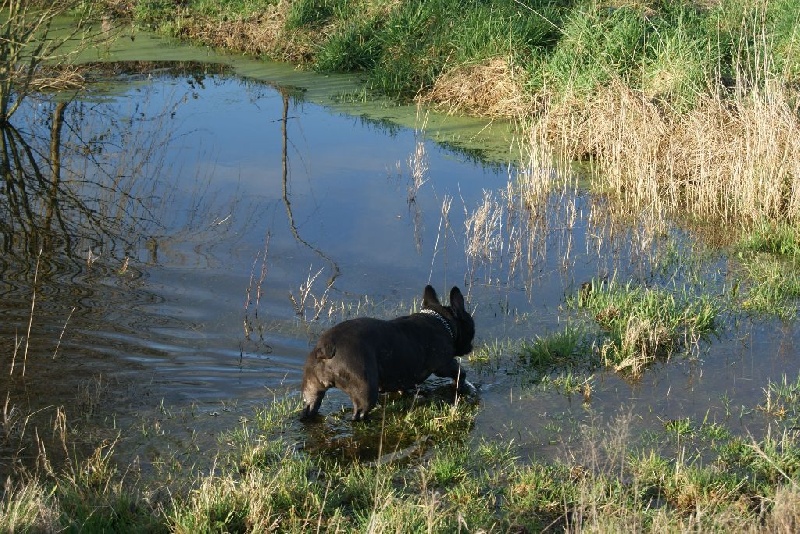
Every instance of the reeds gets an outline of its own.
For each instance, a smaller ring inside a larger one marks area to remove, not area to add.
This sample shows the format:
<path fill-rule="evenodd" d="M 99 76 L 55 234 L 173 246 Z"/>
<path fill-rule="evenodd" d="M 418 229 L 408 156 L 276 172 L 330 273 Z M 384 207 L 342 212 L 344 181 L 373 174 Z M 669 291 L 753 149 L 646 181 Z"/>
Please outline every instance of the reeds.
<path fill-rule="evenodd" d="M 621 70 L 599 58 L 604 68 L 588 92 L 556 79 L 557 91 L 543 90 L 545 97 L 540 129 L 569 158 L 591 158 L 595 163 L 594 187 L 620 201 L 619 210 L 697 224 L 714 225 L 733 237 L 764 222 L 794 224 L 798 219 L 800 169 L 800 123 L 796 86 L 791 82 L 796 63 L 778 58 L 775 47 L 787 47 L 796 56 L 796 39 L 786 42 L 778 26 L 780 18 L 775 6 L 758 3 L 746 6 L 733 3 L 718 8 L 716 15 L 727 23 L 713 31 L 685 14 L 664 27 L 665 14 L 652 18 L 658 33 L 643 41 L 645 53 L 640 70 Z M 646 50 L 652 49 L 654 56 L 647 57 Z M 702 12 L 694 18 L 709 16 Z"/>
<path fill-rule="evenodd" d="M 553 123 L 582 125 L 559 137 L 569 139 L 568 153 L 575 155 L 588 154 L 597 161 L 596 186 L 602 191 L 611 192 L 627 210 L 665 214 L 681 220 L 694 220 L 723 225 L 734 233 L 766 221 L 791 224 L 798 220 L 800 201 L 800 120 L 785 88 L 773 81 L 747 94 L 739 93 L 730 99 L 718 92 L 700 97 L 693 111 L 678 115 L 665 111 L 618 80 L 593 98 L 587 107 L 553 110 L 548 120 L 552 129 L 560 128 Z"/>

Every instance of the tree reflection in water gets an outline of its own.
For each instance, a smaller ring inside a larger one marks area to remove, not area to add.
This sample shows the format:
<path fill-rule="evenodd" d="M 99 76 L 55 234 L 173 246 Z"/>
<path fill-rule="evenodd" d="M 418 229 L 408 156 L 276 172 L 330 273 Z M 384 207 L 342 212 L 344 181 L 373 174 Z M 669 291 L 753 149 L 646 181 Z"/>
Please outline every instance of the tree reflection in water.
<path fill-rule="evenodd" d="M 9 261 L 26 261 L 41 250 L 46 256 L 66 258 L 73 261 L 92 260 L 97 254 L 107 254 L 112 257 L 124 256 L 145 233 L 130 230 L 149 228 L 152 222 L 147 191 L 153 185 L 152 164 L 155 146 L 151 141 L 148 145 L 131 145 L 125 141 L 126 133 L 114 130 L 113 117 L 105 125 L 94 121 L 92 132 L 81 126 L 91 105 L 84 101 L 40 103 L 28 119 L 25 129 L 8 124 L 0 126 L 0 171 L 4 185 L 0 199 L 0 230 L 5 260 L 0 264 L 4 270 L 10 268 Z"/>
<path fill-rule="evenodd" d="M 135 371 L 135 364 L 107 356 L 132 351 L 125 339 L 144 336 L 141 305 L 158 299 L 140 288 L 141 265 L 156 261 L 157 243 L 169 234 L 185 230 L 172 224 L 170 210 L 176 198 L 171 158 L 166 154 L 179 134 L 174 112 L 190 97 L 177 93 L 162 100 L 147 101 L 156 91 L 141 90 L 134 99 L 105 99 L 99 91 L 112 91 L 114 86 L 103 85 L 73 99 L 58 95 L 30 95 L 9 122 L 0 124 L 0 358 L 0 391 L 5 392 L 6 413 L 20 413 L 28 430 L 24 436 L 47 435 L 56 407 L 67 406 L 68 421 L 87 420 L 97 411 L 112 372 Z M 5 475 L 5 467 L 30 460 L 39 444 L 0 441 L 0 475 Z M 212 66 L 172 65 L 183 79 L 189 78 L 188 94 L 203 82 L 203 78 Z M 123 70 L 131 74 L 143 66 L 103 66 L 112 78 Z M 115 410 L 124 397 L 124 391 L 116 390 L 109 409 Z M 135 79 L 127 78 L 121 89 L 128 91 Z"/>

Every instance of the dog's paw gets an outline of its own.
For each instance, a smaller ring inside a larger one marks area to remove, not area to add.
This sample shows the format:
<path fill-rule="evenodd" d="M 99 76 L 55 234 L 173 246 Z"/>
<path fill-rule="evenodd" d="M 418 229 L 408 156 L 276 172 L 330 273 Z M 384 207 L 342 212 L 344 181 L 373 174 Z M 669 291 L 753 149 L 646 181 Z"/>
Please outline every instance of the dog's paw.
<path fill-rule="evenodd" d="M 352 423 L 353 422 L 366 422 L 368 419 L 368 412 L 361 410 L 355 410 L 351 418 Z"/>
<path fill-rule="evenodd" d="M 476 395 L 478 392 L 478 388 L 468 380 L 464 379 L 459 386 L 459 391 L 472 395 Z"/>

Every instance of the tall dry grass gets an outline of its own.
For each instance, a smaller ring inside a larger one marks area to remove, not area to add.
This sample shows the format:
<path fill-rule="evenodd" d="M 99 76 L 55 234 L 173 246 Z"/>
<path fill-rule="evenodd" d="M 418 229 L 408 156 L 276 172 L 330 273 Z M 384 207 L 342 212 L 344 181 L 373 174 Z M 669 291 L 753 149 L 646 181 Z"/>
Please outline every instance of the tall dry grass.
<path fill-rule="evenodd" d="M 570 157 L 593 158 L 598 172 L 594 176 L 596 185 L 622 202 L 627 211 L 702 221 L 729 228 L 748 229 L 764 221 L 794 224 L 800 220 L 800 128 L 799 103 L 788 88 L 777 80 L 770 80 L 749 90 L 739 89 L 730 96 L 722 86 L 699 97 L 695 107 L 684 114 L 661 106 L 617 80 L 586 102 L 560 101 L 551 104 L 538 125 Z"/>
<path fill-rule="evenodd" d="M 436 107 L 449 113 L 462 113 L 479 115 L 494 118 L 516 118 L 527 113 L 531 105 L 531 94 L 525 90 L 524 84 L 526 74 L 521 66 L 515 64 L 511 58 L 494 57 L 476 64 L 457 65 L 447 70 L 437 77 L 431 89 L 420 93 L 417 97 L 418 102 Z"/>

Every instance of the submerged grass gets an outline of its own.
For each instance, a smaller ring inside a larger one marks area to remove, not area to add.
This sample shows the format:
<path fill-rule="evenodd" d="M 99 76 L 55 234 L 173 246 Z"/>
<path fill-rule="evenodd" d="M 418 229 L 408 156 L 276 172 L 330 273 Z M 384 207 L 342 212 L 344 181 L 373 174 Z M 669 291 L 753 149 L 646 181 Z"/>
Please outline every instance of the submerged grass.
<path fill-rule="evenodd" d="M 754 313 L 773 315 L 785 320 L 797 318 L 797 302 L 800 297 L 800 232 L 796 227 L 785 224 L 761 224 L 743 236 L 735 248 L 735 263 L 740 281 L 737 294 L 743 308 Z"/>

